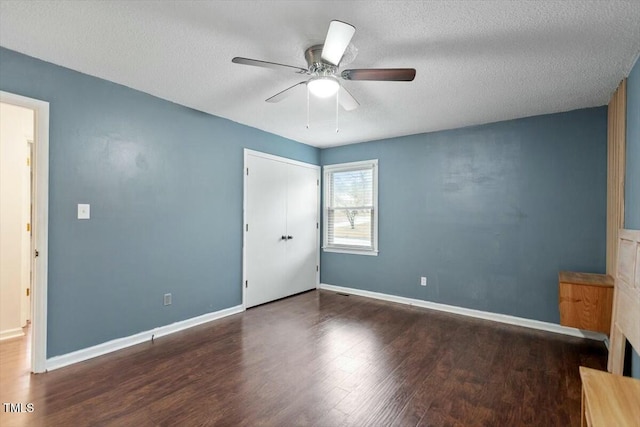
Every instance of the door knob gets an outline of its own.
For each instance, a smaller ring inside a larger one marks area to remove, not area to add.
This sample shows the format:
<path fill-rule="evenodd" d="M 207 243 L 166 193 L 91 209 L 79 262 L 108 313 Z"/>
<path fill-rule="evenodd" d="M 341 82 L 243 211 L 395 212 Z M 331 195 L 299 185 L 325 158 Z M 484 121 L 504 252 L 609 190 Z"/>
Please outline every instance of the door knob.
<path fill-rule="evenodd" d="M 293 236 L 289 235 L 287 236 L 287 240 L 293 239 Z"/>
<path fill-rule="evenodd" d="M 281 236 L 281 240 L 287 240 L 287 236 L 283 235 Z"/>

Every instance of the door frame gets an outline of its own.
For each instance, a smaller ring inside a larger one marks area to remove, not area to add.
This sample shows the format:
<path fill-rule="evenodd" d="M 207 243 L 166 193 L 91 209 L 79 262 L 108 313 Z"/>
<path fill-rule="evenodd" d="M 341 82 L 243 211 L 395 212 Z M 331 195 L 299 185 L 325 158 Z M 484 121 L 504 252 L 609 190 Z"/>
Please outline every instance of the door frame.
<path fill-rule="evenodd" d="M 31 371 L 35 373 L 46 372 L 47 322 L 47 306 L 48 250 L 48 210 L 49 188 L 49 103 L 44 101 L 31 98 L 3 91 L 0 91 L 0 102 L 27 108 L 34 111 L 34 145 L 32 162 L 33 182 L 33 191 L 32 198 L 34 205 L 32 244 L 33 251 L 31 261 L 32 261 L 33 283 L 31 291 Z M 36 261 L 35 257 L 35 251 L 39 253 Z"/>
<path fill-rule="evenodd" d="M 246 245 L 247 229 L 247 194 L 248 182 L 247 178 L 248 156 L 254 156 L 277 161 L 289 164 L 316 169 L 318 173 L 317 206 L 318 218 L 318 225 L 316 233 L 316 262 L 318 266 L 318 270 L 316 273 L 316 288 L 319 288 L 320 278 L 320 236 L 321 212 L 320 207 L 321 194 L 320 196 L 322 174 L 320 166 L 258 151 L 245 148 L 244 151 L 243 176 L 243 200 L 242 245 L 242 280 L 241 284 L 242 294 L 242 307 L 246 311 L 246 288 L 245 284 L 247 279 L 246 275 L 247 271 Z"/>

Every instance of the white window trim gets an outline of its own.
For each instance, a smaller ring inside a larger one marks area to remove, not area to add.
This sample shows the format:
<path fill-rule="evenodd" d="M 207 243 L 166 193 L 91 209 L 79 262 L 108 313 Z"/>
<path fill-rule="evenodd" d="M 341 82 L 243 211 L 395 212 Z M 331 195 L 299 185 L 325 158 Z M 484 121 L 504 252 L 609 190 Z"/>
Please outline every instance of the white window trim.
<path fill-rule="evenodd" d="M 323 246 L 322 248 L 324 252 L 352 254 L 359 255 L 378 256 L 378 220 L 379 216 L 378 203 L 378 159 L 327 165 L 323 166 Z M 372 166 L 373 194 L 373 223 L 372 227 L 373 233 L 373 249 L 361 249 L 350 247 L 328 246 L 328 209 L 327 202 L 329 198 L 330 184 L 329 174 L 338 171 L 352 170 L 352 169 L 365 166 Z"/>

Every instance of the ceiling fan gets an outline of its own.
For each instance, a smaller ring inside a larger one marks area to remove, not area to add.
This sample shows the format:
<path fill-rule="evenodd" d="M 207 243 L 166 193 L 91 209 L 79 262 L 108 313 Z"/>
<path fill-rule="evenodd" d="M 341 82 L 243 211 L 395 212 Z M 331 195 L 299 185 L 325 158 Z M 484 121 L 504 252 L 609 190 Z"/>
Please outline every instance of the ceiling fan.
<path fill-rule="evenodd" d="M 355 32 L 355 27 L 345 22 L 334 20 L 330 22 L 324 44 L 311 46 L 305 52 L 305 58 L 308 65 L 307 69 L 300 67 L 253 59 L 238 57 L 232 59 L 233 63 L 256 66 L 292 72 L 311 76 L 308 80 L 300 82 L 282 91 L 267 99 L 266 102 L 275 103 L 280 101 L 291 95 L 293 89 L 302 85 L 306 85 L 310 93 L 318 97 L 325 98 L 338 94 L 337 101 L 347 112 L 356 108 L 360 105 L 341 83 L 339 78 L 346 80 L 393 81 L 413 81 L 417 70 L 410 68 L 360 69 L 349 69 L 338 71 L 343 56 Z"/>

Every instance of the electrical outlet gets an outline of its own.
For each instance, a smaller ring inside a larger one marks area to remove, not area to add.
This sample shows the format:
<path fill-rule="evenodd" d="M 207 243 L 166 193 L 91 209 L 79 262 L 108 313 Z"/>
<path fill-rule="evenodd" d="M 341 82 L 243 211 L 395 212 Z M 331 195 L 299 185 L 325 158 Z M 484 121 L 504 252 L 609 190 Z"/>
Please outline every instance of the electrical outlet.
<path fill-rule="evenodd" d="M 420 285 L 423 286 L 427 286 L 427 278 L 423 276 L 423 277 L 420 278 Z"/>
<path fill-rule="evenodd" d="M 80 219 L 90 219 L 90 205 L 88 204 L 78 204 L 77 207 L 77 218 Z"/>
<path fill-rule="evenodd" d="M 164 294 L 164 305 L 167 306 L 172 304 L 172 294 L 170 293 L 166 293 L 168 294 Z"/>

